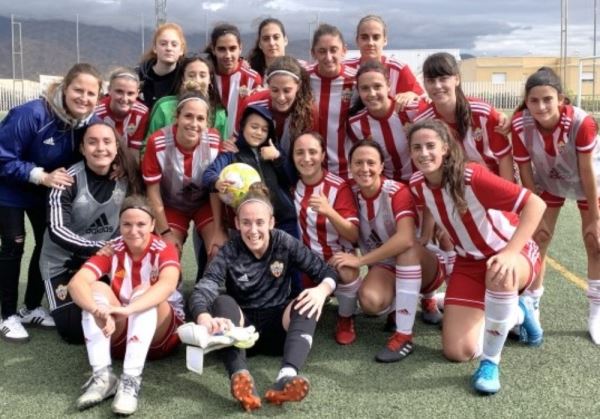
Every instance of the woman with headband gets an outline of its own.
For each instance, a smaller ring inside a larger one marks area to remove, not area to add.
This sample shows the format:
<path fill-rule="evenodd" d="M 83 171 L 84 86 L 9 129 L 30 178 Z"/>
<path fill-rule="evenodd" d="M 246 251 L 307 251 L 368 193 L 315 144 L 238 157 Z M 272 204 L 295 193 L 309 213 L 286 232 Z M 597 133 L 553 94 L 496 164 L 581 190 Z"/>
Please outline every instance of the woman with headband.
<path fill-rule="evenodd" d="M 85 128 L 94 118 L 93 112 L 102 86 L 102 78 L 98 71 L 89 64 L 81 63 L 72 67 L 61 82 L 51 85 L 43 97 L 11 109 L 0 125 L 0 273 L 0 302 L 1 310 L 0 337 L 10 341 L 26 341 L 30 336 L 21 324 L 29 324 L 53 328 L 54 322 L 41 305 L 44 289 L 39 267 L 39 259 L 46 223 L 47 189 L 69 187 L 74 180 L 66 169 L 80 159 L 79 147 Z M 30 261 L 24 307 L 17 313 L 18 288 L 21 264 L 25 246 L 25 213 L 32 226 L 35 245 Z"/>
<path fill-rule="evenodd" d="M 160 359 L 171 353 L 180 343 L 175 329 L 184 322 L 183 299 L 177 288 L 180 272 L 179 260 L 176 248 L 153 233 L 156 221 L 152 209 L 143 197 L 135 194 L 125 199 L 119 215 L 120 237 L 111 243 L 112 255 L 97 255 L 90 258 L 69 282 L 68 291 L 74 301 L 82 310 L 82 323 L 89 363 L 93 370 L 92 377 L 83 385 L 83 393 L 77 400 L 77 408 L 81 410 L 91 407 L 114 395 L 112 411 L 121 415 L 130 415 L 136 411 L 143 370 L 146 359 Z M 112 356 L 124 359 L 123 372 L 119 379 L 112 373 Z M 109 284 L 98 279 L 108 275 Z"/>
<path fill-rule="evenodd" d="M 255 183 L 237 208 L 235 223 L 238 231 L 225 245 L 209 265 L 204 276 L 196 285 L 188 304 L 194 320 L 212 334 L 220 333 L 233 326 L 254 326 L 261 336 L 247 354 L 283 355 L 280 371 L 274 383 L 265 393 L 266 402 L 277 404 L 302 400 L 309 392 L 309 381 L 298 373 L 305 363 L 311 348 L 315 329 L 327 296 L 335 290 L 336 272 L 300 242 L 274 227 L 273 209 L 268 196 L 268 190 L 260 183 Z M 248 368 L 245 350 L 229 347 L 220 351 L 231 382 L 231 393 L 247 412 L 261 407 L 261 401 Z M 291 267 L 296 267 L 312 278 L 318 285 L 313 288 L 305 290 L 295 299 L 291 298 L 290 291 L 292 276 L 290 272 Z M 219 293 L 224 286 L 225 294 Z"/>
<path fill-rule="evenodd" d="M 207 127 L 210 109 L 206 99 L 195 93 L 188 93 L 181 98 L 177 106 L 175 123 L 155 132 L 149 139 L 142 163 L 142 174 L 147 187 L 147 195 L 156 217 L 156 228 L 164 240 L 174 243 L 180 251 L 186 238 L 190 223 L 193 219 L 196 230 L 202 237 L 205 245 L 211 242 L 213 235 L 213 222 L 208 189 L 202 185 L 202 176 L 204 171 L 216 157 L 219 151 L 220 139 L 217 131 Z"/>
<path fill-rule="evenodd" d="M 269 89 L 253 93 L 242 102 L 237 119 L 236 126 L 239 130 L 239 123 L 246 107 L 256 105 L 267 107 L 272 114 L 275 126 L 276 138 L 275 143 L 288 156 L 292 139 L 307 131 L 317 131 L 319 118 L 317 109 L 313 103 L 313 97 L 310 86 L 310 81 L 306 72 L 297 60 L 290 56 L 284 56 L 276 59 L 267 70 L 266 81 Z"/>
<path fill-rule="evenodd" d="M 130 69 L 124 68 L 119 68 L 111 73 L 109 80 L 108 95 L 101 99 L 98 104 L 95 111 L 97 116 L 109 125 L 113 126 L 120 137 L 124 146 L 133 151 L 134 156 L 139 160 L 139 153 L 145 134 L 148 123 L 149 108 L 137 99 L 140 87 L 140 81 L 138 75 Z"/>

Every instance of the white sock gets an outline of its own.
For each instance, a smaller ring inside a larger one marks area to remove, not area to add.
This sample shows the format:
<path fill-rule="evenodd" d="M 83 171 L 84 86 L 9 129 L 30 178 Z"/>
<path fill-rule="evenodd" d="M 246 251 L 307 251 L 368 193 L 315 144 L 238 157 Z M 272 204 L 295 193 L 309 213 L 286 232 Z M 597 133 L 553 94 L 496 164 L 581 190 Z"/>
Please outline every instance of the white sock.
<path fill-rule="evenodd" d="M 422 295 L 422 299 L 430 299 L 435 298 L 436 292 L 435 290 L 427 293 L 423 293 Z"/>
<path fill-rule="evenodd" d="M 588 279 L 588 288 L 587 295 L 589 302 L 589 319 L 595 318 L 600 316 L 600 280 Z"/>
<path fill-rule="evenodd" d="M 126 351 L 123 366 L 123 373 L 133 376 L 141 376 L 148 351 L 156 330 L 157 322 L 157 309 L 154 307 L 143 312 L 137 313 L 129 316 L 128 321 L 127 340 Z"/>
<path fill-rule="evenodd" d="M 111 337 L 106 337 L 96 323 L 92 314 L 86 311 L 82 311 L 82 326 L 88 357 L 90 365 L 95 373 L 104 368 L 111 365 L 110 341 Z M 97 305 L 109 306 L 109 302 L 107 298 L 100 294 L 93 294 L 93 298 Z"/>
<path fill-rule="evenodd" d="M 485 295 L 485 327 L 482 358 L 487 359 L 497 364 L 499 363 L 502 349 L 509 331 L 513 327 L 518 306 L 518 295 L 516 291 L 512 292 L 497 292 L 486 290 Z"/>
<path fill-rule="evenodd" d="M 418 301 L 420 293 L 422 278 L 421 265 L 416 265 L 404 266 L 396 265 L 396 301 L 395 308 L 396 330 L 401 333 L 411 335 L 413 329 Z"/>
<path fill-rule="evenodd" d="M 295 368 L 287 366 L 288 367 L 282 367 L 279 372 L 277 377 L 276 380 L 277 381 L 284 377 L 293 377 L 297 375 L 297 372 Z"/>
<path fill-rule="evenodd" d="M 358 278 L 352 282 L 347 284 L 339 283 L 338 284 L 334 293 L 338 301 L 338 312 L 339 316 L 344 317 L 349 317 L 355 314 L 357 303 L 357 292 L 360 287 L 362 282 L 360 278 Z"/>
<path fill-rule="evenodd" d="M 482 357 L 481 356 L 483 352 L 484 341 L 485 333 L 485 325 L 481 325 L 483 326 L 480 329 L 480 331 L 478 339 L 478 344 L 474 354 L 473 355 L 473 359 L 478 359 L 476 358 Z"/>

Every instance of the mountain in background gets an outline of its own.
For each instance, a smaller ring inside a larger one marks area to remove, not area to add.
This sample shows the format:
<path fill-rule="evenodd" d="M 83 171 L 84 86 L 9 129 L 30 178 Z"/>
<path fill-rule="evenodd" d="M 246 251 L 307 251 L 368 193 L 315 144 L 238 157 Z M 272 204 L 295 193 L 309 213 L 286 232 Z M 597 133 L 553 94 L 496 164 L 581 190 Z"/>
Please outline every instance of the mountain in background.
<path fill-rule="evenodd" d="M 19 20 L 21 24 L 24 78 L 37 81 L 40 74 L 53 75 L 64 75 L 77 60 L 76 27 L 75 22 L 51 20 Z M 79 41 L 80 61 L 92 63 L 107 77 L 109 72 L 117 66 L 136 67 L 142 55 L 141 32 L 125 31 L 106 26 L 98 26 L 79 23 Z M 10 18 L 0 17 L 0 57 L 5 57 L 0 62 L 0 78 L 12 78 L 12 59 Z M 309 40 L 304 40 L 290 41 L 287 50 L 289 54 L 302 59 L 308 59 Z M 205 47 L 205 33 L 185 33 L 189 52 L 197 52 Z M 254 33 L 242 34 L 245 55 L 253 47 L 256 37 Z M 145 33 L 145 47 L 148 48 L 152 39 L 153 30 L 148 28 Z M 20 69 L 17 65 L 17 78 Z"/>

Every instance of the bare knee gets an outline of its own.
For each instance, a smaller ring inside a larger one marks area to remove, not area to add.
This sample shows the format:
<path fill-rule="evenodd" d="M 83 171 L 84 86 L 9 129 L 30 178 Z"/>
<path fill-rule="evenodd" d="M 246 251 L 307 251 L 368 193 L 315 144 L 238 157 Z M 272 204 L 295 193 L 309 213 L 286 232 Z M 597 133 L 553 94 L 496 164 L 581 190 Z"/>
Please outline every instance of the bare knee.
<path fill-rule="evenodd" d="M 535 232 L 533 236 L 534 241 L 538 244 L 539 248 L 543 250 L 547 249 L 553 237 L 553 233 L 552 233 L 545 228 L 542 228 Z"/>
<path fill-rule="evenodd" d="M 358 295 L 360 305 L 364 313 L 370 315 L 375 315 L 380 313 L 387 308 L 388 308 L 391 302 L 386 300 L 381 294 L 381 293 L 374 289 L 369 287 L 363 287 L 359 290 Z"/>
<path fill-rule="evenodd" d="M 476 345 L 462 342 L 452 345 L 443 345 L 443 353 L 444 357 L 450 361 L 455 362 L 467 362 L 473 359 L 477 354 L 478 349 Z"/>

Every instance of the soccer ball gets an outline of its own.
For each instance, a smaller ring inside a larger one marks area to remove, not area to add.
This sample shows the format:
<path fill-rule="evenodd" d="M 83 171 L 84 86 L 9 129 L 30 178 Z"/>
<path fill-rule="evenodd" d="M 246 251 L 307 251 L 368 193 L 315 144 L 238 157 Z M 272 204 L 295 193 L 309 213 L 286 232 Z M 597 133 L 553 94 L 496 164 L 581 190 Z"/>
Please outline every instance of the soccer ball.
<path fill-rule="evenodd" d="M 235 208 L 236 208 L 253 183 L 260 182 L 261 178 L 258 172 L 250 165 L 243 163 L 232 163 L 224 168 L 219 175 L 219 180 L 224 181 L 228 181 L 232 183 L 225 192 L 219 192 L 220 199 L 226 204 Z"/>

